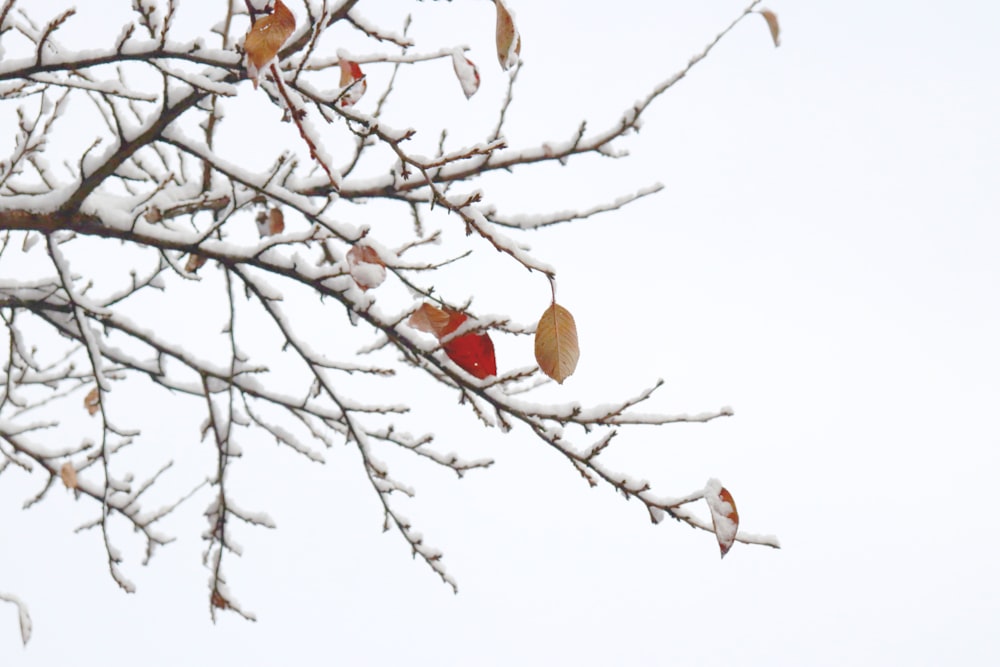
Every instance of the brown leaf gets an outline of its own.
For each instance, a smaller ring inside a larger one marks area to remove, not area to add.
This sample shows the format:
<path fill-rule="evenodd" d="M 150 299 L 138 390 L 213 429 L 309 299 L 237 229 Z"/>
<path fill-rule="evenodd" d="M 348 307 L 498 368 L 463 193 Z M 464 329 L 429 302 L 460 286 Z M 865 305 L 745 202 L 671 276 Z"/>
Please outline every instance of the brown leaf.
<path fill-rule="evenodd" d="M 496 35 L 497 55 L 502 68 L 507 70 L 514 66 L 517 62 L 521 46 L 519 33 L 514 23 L 513 18 L 507 7 L 504 0 L 495 0 L 497 12 Z"/>
<path fill-rule="evenodd" d="M 385 280 L 386 274 L 385 264 L 375 250 L 367 245 L 357 243 L 347 254 L 347 261 L 351 274 L 359 288 L 364 291 L 379 286 Z"/>
<path fill-rule="evenodd" d="M 211 605 L 214 607 L 225 610 L 225 609 L 229 608 L 230 604 L 228 600 L 217 590 L 213 590 L 211 597 Z"/>
<path fill-rule="evenodd" d="M 340 59 L 339 64 L 341 70 L 340 87 L 345 89 L 350 86 L 342 95 L 339 100 L 339 104 L 343 107 L 350 107 L 357 103 L 366 92 L 367 82 L 364 78 L 364 75 L 358 63 L 350 60 Z"/>
<path fill-rule="evenodd" d="M 189 273 L 196 273 L 198 269 L 202 267 L 207 261 L 206 257 L 195 253 L 191 253 L 185 266 L 185 271 Z"/>
<path fill-rule="evenodd" d="M 256 89 L 260 70 L 277 55 L 278 51 L 295 29 L 295 21 L 294 16 L 281 0 L 275 0 L 274 10 L 270 15 L 266 15 L 256 20 L 248 32 L 244 44 L 244 48 L 246 55 L 248 76 L 252 79 Z"/>
<path fill-rule="evenodd" d="M 773 11 L 766 9 L 762 9 L 757 13 L 760 13 L 766 21 L 775 46 L 776 47 L 780 46 L 780 30 L 777 16 Z"/>
<path fill-rule="evenodd" d="M 552 303 L 539 320 L 535 335 L 535 356 L 540 369 L 548 376 L 554 379 L 560 384 L 574 372 L 579 359 L 580 353 L 577 331 L 574 319 L 570 312 L 556 303 Z"/>
<path fill-rule="evenodd" d="M 705 498 L 708 503 L 712 518 L 714 531 L 717 537 L 722 557 L 726 555 L 734 543 L 738 530 L 739 518 L 733 498 L 729 491 L 723 487 L 717 479 L 710 479 L 706 485 L 705 492 Z"/>
<path fill-rule="evenodd" d="M 67 461 L 60 467 L 60 477 L 67 489 L 78 489 L 78 484 L 77 473 L 75 468 L 71 462 Z"/>
<path fill-rule="evenodd" d="M 268 211 L 258 213 L 256 220 L 259 234 L 261 238 L 272 235 L 279 234 L 284 231 L 284 219 L 282 211 L 277 208 L 272 208 Z"/>
<path fill-rule="evenodd" d="M 84 405 L 88 413 L 92 416 L 98 412 L 100 408 L 100 396 L 98 387 L 94 387 L 84 398 Z"/>
<path fill-rule="evenodd" d="M 281 210 L 277 208 L 272 208 L 269 212 L 268 217 L 269 221 L 268 230 L 271 235 L 279 234 L 283 232 L 285 227 L 283 214 Z"/>
<path fill-rule="evenodd" d="M 424 303 L 412 314 L 408 320 L 408 325 L 420 331 L 433 334 L 439 339 L 445 335 L 445 331 L 451 319 L 448 313 L 428 303 Z"/>

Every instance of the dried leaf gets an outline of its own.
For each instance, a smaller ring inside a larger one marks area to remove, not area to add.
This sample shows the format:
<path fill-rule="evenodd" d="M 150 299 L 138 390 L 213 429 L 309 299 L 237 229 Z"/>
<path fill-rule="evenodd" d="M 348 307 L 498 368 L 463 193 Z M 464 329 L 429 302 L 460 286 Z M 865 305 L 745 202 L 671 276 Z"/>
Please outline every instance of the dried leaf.
<path fill-rule="evenodd" d="M 256 220 L 259 234 L 261 238 L 272 235 L 279 234 L 284 231 L 284 219 L 282 211 L 277 208 L 272 208 L 268 211 L 258 213 Z"/>
<path fill-rule="evenodd" d="M 738 529 L 739 519 L 734 500 L 729 491 L 723 487 L 717 479 L 710 479 L 706 485 L 705 492 L 705 498 L 708 503 L 712 518 L 714 531 L 717 537 L 722 557 L 726 555 L 734 543 Z"/>
<path fill-rule="evenodd" d="M 766 9 L 762 9 L 757 13 L 760 13 L 766 21 L 775 46 L 776 47 L 780 46 L 780 30 L 777 16 L 773 11 Z"/>
<path fill-rule="evenodd" d="M 84 398 L 84 405 L 88 413 L 92 416 L 98 412 L 100 408 L 100 396 L 98 387 L 94 387 Z"/>
<path fill-rule="evenodd" d="M 420 331 L 433 334 L 439 339 L 444 335 L 444 330 L 449 323 L 450 319 L 448 313 L 430 304 L 424 303 L 412 314 L 408 320 L 408 325 Z"/>
<path fill-rule="evenodd" d="M 452 54 L 453 64 L 454 70 L 465 95 L 468 99 L 477 92 L 480 84 L 480 76 L 474 63 L 465 57 L 461 49 L 455 49 Z"/>
<path fill-rule="evenodd" d="M 202 267 L 207 261 L 207 257 L 195 253 L 191 253 L 185 266 L 185 271 L 189 273 L 196 273 L 198 269 Z"/>
<path fill-rule="evenodd" d="M 256 20 L 248 32 L 244 44 L 244 48 L 246 55 L 248 76 L 252 79 L 256 89 L 260 70 L 277 55 L 278 51 L 295 29 L 295 18 L 281 0 L 275 0 L 273 12 Z"/>
<path fill-rule="evenodd" d="M 514 23 L 513 18 L 505 3 L 505 0 L 495 0 L 497 12 L 496 35 L 497 55 L 502 68 L 507 70 L 514 66 L 517 62 L 521 46 L 519 33 Z"/>
<path fill-rule="evenodd" d="M 268 230 L 271 235 L 279 234 L 283 232 L 285 227 L 283 214 L 281 210 L 277 208 L 271 208 L 268 214 Z"/>
<path fill-rule="evenodd" d="M 535 355 L 538 365 L 545 374 L 560 383 L 573 374 L 578 362 L 580 354 L 576 325 L 573 317 L 569 311 L 554 302 L 542 315 L 537 326 L 535 336 Z"/>
<path fill-rule="evenodd" d="M 341 89 L 347 89 L 342 95 L 339 100 L 339 104 L 343 107 L 350 107 L 357 103 L 365 93 L 367 88 L 367 82 L 364 78 L 364 75 L 358 63 L 341 58 L 339 64 L 341 70 L 340 85 Z"/>
<path fill-rule="evenodd" d="M 229 608 L 230 604 L 228 600 L 217 590 L 213 590 L 211 597 L 211 605 L 214 607 L 225 610 L 225 609 Z"/>
<path fill-rule="evenodd" d="M 67 461 L 60 467 L 60 477 L 67 489 L 78 489 L 78 484 L 77 473 L 75 468 L 71 462 Z"/>
<path fill-rule="evenodd" d="M 347 261 L 351 274 L 359 288 L 364 291 L 380 286 L 386 277 L 386 270 L 384 262 L 375 250 L 367 245 L 357 243 L 347 254 Z"/>

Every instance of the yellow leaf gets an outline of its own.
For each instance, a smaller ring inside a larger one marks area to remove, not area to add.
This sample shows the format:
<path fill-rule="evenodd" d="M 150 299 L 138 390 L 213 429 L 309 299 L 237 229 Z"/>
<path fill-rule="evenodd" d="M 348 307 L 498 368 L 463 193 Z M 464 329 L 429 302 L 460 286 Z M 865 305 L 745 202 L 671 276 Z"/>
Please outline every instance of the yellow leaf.
<path fill-rule="evenodd" d="M 244 44 L 244 48 L 247 59 L 247 68 L 248 76 L 253 80 L 255 89 L 258 83 L 259 71 L 277 55 L 278 51 L 295 29 L 295 21 L 294 17 L 281 0 L 275 0 L 273 12 L 256 20 L 248 32 Z"/>
<path fill-rule="evenodd" d="M 95 387 L 85 396 L 84 405 L 88 412 L 92 416 L 98 412 L 100 405 L 99 387 Z"/>
<path fill-rule="evenodd" d="M 705 498 L 708 503 L 713 522 L 713 528 L 719 544 L 722 558 L 726 555 L 735 541 L 738 529 L 739 519 L 734 500 L 729 491 L 723 487 L 717 479 L 710 479 L 705 488 Z"/>
<path fill-rule="evenodd" d="M 780 46 L 780 30 L 778 20 L 776 15 L 773 11 L 766 9 L 762 9 L 758 11 L 766 21 L 772 37 L 775 47 Z"/>
<path fill-rule="evenodd" d="M 568 310 L 554 303 L 542 315 L 537 326 L 535 336 L 535 356 L 539 366 L 546 375 L 561 383 L 574 372 L 580 355 L 577 331 L 574 319 Z"/>
<path fill-rule="evenodd" d="M 68 460 L 60 467 L 60 477 L 64 484 L 69 489 L 78 489 L 78 482 L 76 470 L 72 464 Z"/>
<path fill-rule="evenodd" d="M 519 33 L 514 23 L 512 15 L 507 8 L 504 0 L 495 0 L 497 12 L 496 31 L 496 41 L 498 58 L 502 68 L 506 70 L 514 66 L 517 62 L 521 46 Z"/>

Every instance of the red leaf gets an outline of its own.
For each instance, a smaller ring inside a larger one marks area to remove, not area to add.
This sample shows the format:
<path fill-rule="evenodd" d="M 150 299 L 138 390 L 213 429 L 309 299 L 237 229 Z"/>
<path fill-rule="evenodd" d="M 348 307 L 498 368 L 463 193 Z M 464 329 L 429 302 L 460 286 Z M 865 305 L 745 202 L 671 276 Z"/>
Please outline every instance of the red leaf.
<path fill-rule="evenodd" d="M 465 371 L 480 379 L 496 374 L 496 365 L 494 347 L 491 339 L 488 334 L 470 332 L 461 335 L 445 343 L 442 348 L 450 359 Z M 469 317 L 464 313 L 451 310 L 443 310 L 429 304 L 425 303 L 410 316 L 408 324 L 418 330 L 433 334 L 440 340 L 458 329 Z"/>
<path fill-rule="evenodd" d="M 480 379 L 496 375 L 496 366 L 494 346 L 488 334 L 479 334 L 470 332 L 457 337 L 442 346 L 448 357 L 465 371 Z"/>

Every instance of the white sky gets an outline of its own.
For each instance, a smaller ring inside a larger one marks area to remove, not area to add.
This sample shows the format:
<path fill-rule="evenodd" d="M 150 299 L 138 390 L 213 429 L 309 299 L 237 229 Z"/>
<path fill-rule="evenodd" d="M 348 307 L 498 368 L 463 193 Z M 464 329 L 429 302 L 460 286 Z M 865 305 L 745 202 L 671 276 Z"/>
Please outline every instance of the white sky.
<path fill-rule="evenodd" d="M 665 378 L 655 409 L 678 413 L 734 406 L 736 417 L 706 425 L 682 425 L 625 433 L 607 456 L 617 467 L 651 480 L 663 495 L 684 495 L 717 476 L 734 494 L 745 530 L 779 535 L 782 551 L 737 545 L 722 562 L 712 536 L 671 523 L 651 526 L 643 509 L 605 489 L 591 490 L 569 466 L 526 434 L 487 438 L 463 416 L 436 428 L 444 448 L 497 459 L 496 466 L 461 480 L 420 465 L 404 476 L 419 492 L 403 511 L 438 548 L 462 591 L 456 596 L 408 552 L 399 535 L 381 533 L 381 513 L 351 449 L 334 450 L 323 468 L 287 455 L 237 478 L 247 505 L 270 511 L 279 530 L 242 532 L 245 557 L 228 561 L 230 586 L 258 623 L 223 614 L 215 627 L 209 622 L 199 498 L 168 526 L 180 539 L 141 568 L 136 550 L 125 566 L 140 592 L 126 597 L 110 580 L 97 534 L 71 532 L 89 513 L 60 491 L 26 513 L 18 508 L 38 487 L 11 470 L 0 477 L 0 589 L 28 601 L 36 627 L 28 648 L 21 648 L 14 606 L 0 603 L 0 665 L 109 664 L 368 664 L 989 665 L 1000 664 L 1000 589 L 992 490 L 1000 465 L 996 419 L 1000 387 L 1000 266 L 1000 75 L 1000 7 L 987 1 L 773 2 L 783 28 L 781 48 L 773 49 L 763 20 L 753 16 L 650 110 L 641 134 L 622 143 L 633 156 L 494 179 L 487 192 L 504 212 L 538 212 L 586 206 L 660 180 L 665 191 L 617 213 L 537 234 L 533 252 L 559 268 L 559 300 L 576 314 L 584 352 L 577 373 L 552 400 L 614 400 Z M 524 62 L 506 135 L 514 146 L 567 138 L 584 117 L 600 127 L 684 63 L 744 6 L 731 0 L 593 3 L 509 0 L 521 28 Z M 490 127 L 503 80 L 492 47 L 493 8 L 485 2 L 424 3 L 397 0 L 360 3 L 364 15 L 394 28 L 412 10 L 417 41 L 425 50 L 467 42 L 483 76 L 483 89 L 468 103 L 444 66 L 405 87 L 430 111 L 420 119 L 446 119 L 457 138 Z M 527 322 L 544 308 L 545 287 L 497 289 Z M 180 457 L 198 445 L 192 431 L 164 432 Z M 232 108 L 255 94 L 248 85 Z"/>

